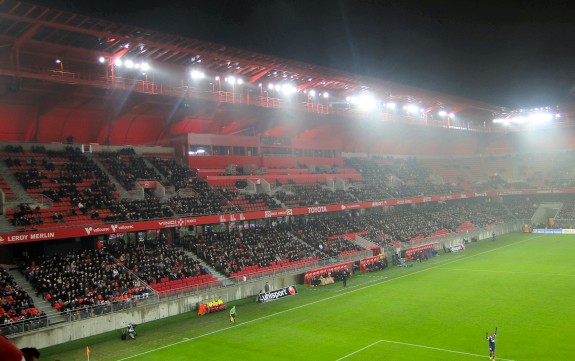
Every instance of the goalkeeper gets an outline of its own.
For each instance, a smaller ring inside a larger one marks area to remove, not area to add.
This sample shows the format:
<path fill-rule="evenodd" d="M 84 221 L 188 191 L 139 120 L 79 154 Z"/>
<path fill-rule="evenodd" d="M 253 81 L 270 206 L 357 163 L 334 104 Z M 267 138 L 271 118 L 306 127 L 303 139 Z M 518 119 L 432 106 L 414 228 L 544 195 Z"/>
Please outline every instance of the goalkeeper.
<path fill-rule="evenodd" d="M 495 329 L 495 332 L 491 335 L 488 334 L 488 332 L 486 332 L 486 338 L 488 341 L 489 346 L 489 350 L 490 356 L 489 356 L 491 361 L 495 361 L 495 341 L 497 333 L 497 326 Z"/>

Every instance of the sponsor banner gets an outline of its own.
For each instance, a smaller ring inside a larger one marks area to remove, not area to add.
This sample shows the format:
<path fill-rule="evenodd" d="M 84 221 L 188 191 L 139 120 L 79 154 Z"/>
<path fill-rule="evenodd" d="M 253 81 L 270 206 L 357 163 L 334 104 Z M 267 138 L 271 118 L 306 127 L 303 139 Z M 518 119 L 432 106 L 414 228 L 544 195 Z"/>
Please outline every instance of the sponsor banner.
<path fill-rule="evenodd" d="M 565 230 L 559 229 L 534 229 L 533 228 L 532 233 L 545 234 L 563 234 L 563 231 Z"/>
<path fill-rule="evenodd" d="M 452 246 L 449 248 L 451 252 L 457 252 L 463 250 L 465 250 L 465 248 L 464 244 L 460 244 Z"/>
<path fill-rule="evenodd" d="M 209 224 L 226 223 L 259 219 L 323 213 L 354 209 L 381 207 L 439 201 L 503 195 L 526 194 L 542 194 L 575 193 L 575 189 L 551 189 L 549 190 L 497 191 L 490 191 L 482 193 L 468 193 L 448 195 L 440 195 L 428 197 L 418 197 L 402 199 L 381 200 L 343 204 L 316 206 L 249 212 L 214 215 L 198 217 L 186 217 L 169 219 L 113 224 L 88 224 L 84 226 L 71 227 L 67 228 L 43 229 L 0 234 L 0 245 L 28 242 L 90 236 L 94 236 L 124 232 L 142 231 L 165 228 L 185 227 Z M 540 230 L 534 229 L 532 233 L 562 233 L 562 230 Z M 55 227 L 65 226 L 65 223 L 53 226 Z"/>
<path fill-rule="evenodd" d="M 290 296 L 297 294 L 297 288 L 294 285 L 286 287 L 280 289 L 267 292 L 262 292 L 258 294 L 257 301 L 263 303 L 277 300 L 278 299 Z"/>

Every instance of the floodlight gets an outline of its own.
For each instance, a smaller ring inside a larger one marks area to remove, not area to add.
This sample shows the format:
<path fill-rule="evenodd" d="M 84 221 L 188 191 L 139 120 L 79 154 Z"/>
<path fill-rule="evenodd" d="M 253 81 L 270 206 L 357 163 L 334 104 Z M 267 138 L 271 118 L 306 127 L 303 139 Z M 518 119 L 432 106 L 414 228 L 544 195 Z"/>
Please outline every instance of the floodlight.
<path fill-rule="evenodd" d="M 553 119 L 553 115 L 549 113 L 534 113 L 529 115 L 528 119 L 530 122 L 539 123 L 547 122 Z"/>
<path fill-rule="evenodd" d="M 205 76 L 206 75 L 202 72 L 197 70 L 193 70 L 192 69 L 191 74 L 192 79 L 203 79 Z"/>
<path fill-rule="evenodd" d="M 125 66 L 129 69 L 133 68 L 134 66 L 134 62 L 131 60 L 126 60 L 125 62 Z"/>
<path fill-rule="evenodd" d="M 116 58 L 118 59 L 115 59 L 114 64 L 119 67 L 123 65 L 123 63 L 121 59 L 120 58 Z"/>
<path fill-rule="evenodd" d="M 325 92 L 323 93 L 323 97 L 327 99 L 328 97 L 329 99 L 329 93 Z"/>
<path fill-rule="evenodd" d="M 413 104 L 408 104 L 405 109 L 410 113 L 415 113 L 419 112 L 419 107 L 417 105 Z"/>
<path fill-rule="evenodd" d="M 239 78 L 238 80 L 237 78 L 237 82 L 239 85 L 243 84 L 243 79 Z"/>
<path fill-rule="evenodd" d="M 313 97 L 317 96 L 316 95 L 316 91 L 314 90 L 310 90 L 309 95 Z"/>
<path fill-rule="evenodd" d="M 234 85 L 236 82 L 236 78 L 234 77 L 230 77 L 226 78 L 226 81 L 231 84 Z"/>
<path fill-rule="evenodd" d="M 396 108 L 396 103 L 392 102 L 388 102 L 386 105 L 387 108 L 391 110 L 397 109 Z"/>
<path fill-rule="evenodd" d="M 214 80 L 215 78 L 215 81 L 219 81 L 220 79 L 220 77 L 219 76 L 215 76 Z"/>
<path fill-rule="evenodd" d="M 444 117 L 448 114 L 447 113 L 445 110 L 440 110 L 438 113 L 439 116 Z"/>
<path fill-rule="evenodd" d="M 104 56 L 100 56 L 98 59 L 99 63 L 103 64 L 105 61 L 105 60 Z"/>
<path fill-rule="evenodd" d="M 376 107 L 376 101 L 374 97 L 370 94 L 362 94 L 357 100 L 357 102 L 359 109 L 366 111 L 371 110 Z"/>
<path fill-rule="evenodd" d="M 274 84 L 270 83 L 268 85 L 268 89 L 273 90 L 274 88 Z"/>
<path fill-rule="evenodd" d="M 63 62 L 59 59 L 57 59 L 56 58 L 55 63 L 60 64 Z"/>
<path fill-rule="evenodd" d="M 150 68 L 149 64 L 147 62 L 143 62 L 142 64 L 141 62 L 141 69 L 144 71 L 148 71 Z"/>

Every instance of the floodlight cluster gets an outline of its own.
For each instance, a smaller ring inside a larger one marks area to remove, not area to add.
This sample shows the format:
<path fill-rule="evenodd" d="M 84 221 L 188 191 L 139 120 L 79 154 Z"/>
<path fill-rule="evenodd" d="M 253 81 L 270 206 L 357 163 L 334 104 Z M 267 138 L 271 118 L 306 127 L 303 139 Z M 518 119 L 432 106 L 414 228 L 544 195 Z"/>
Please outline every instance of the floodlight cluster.
<path fill-rule="evenodd" d="M 147 62 L 137 62 L 131 59 L 127 59 L 123 60 L 120 58 L 118 58 L 114 60 L 114 66 L 118 68 L 134 69 L 138 70 L 147 71 L 151 68 Z"/>
<path fill-rule="evenodd" d="M 555 114 L 547 112 L 533 112 L 531 113 L 523 114 L 512 116 L 505 118 L 497 118 L 493 120 L 493 123 L 498 124 L 502 124 L 508 126 L 513 124 L 520 125 L 535 125 L 548 123 L 555 118 L 560 118 L 560 114 Z"/>

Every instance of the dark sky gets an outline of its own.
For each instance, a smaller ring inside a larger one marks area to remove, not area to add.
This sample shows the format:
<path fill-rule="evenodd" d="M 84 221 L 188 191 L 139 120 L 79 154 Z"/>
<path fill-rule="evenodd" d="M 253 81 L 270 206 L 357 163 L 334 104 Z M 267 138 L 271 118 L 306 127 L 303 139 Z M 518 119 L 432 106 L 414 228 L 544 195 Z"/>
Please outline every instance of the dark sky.
<path fill-rule="evenodd" d="M 176 1 L 92 0 L 71 1 L 59 0 L 29 0 L 36 2 L 111 20 L 182 35 L 282 57 L 335 68 L 399 83 L 510 107 L 530 107 L 574 102 L 575 96 L 575 19 L 567 1 L 501 1 L 473 0 L 446 1 L 310 0 L 185 0 Z"/>

